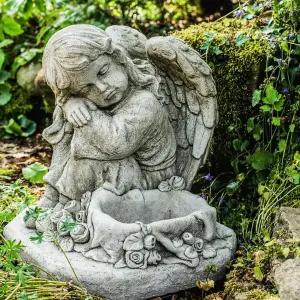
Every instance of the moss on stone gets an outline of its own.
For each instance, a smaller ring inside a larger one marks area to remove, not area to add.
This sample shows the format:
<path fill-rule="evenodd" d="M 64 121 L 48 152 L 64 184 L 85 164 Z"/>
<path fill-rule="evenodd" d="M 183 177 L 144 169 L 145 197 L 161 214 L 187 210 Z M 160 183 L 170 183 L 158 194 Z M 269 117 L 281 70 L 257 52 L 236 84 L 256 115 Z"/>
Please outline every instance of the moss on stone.
<path fill-rule="evenodd" d="M 0 120 L 5 118 L 8 119 L 12 117 L 13 118 L 17 117 L 18 115 L 23 114 L 25 115 L 33 109 L 33 106 L 30 100 L 30 98 L 28 94 L 25 90 L 20 87 L 18 87 L 13 90 L 12 91 L 12 98 L 6 105 L 1 108 L 0 113 Z"/>
<path fill-rule="evenodd" d="M 210 159 L 213 163 L 215 172 L 226 171 L 233 157 L 232 139 L 228 131 L 228 127 L 232 124 L 236 125 L 239 130 L 245 132 L 246 128 L 247 119 L 252 116 L 255 112 L 251 105 L 251 100 L 253 91 L 257 86 L 260 80 L 259 76 L 265 65 L 266 58 L 273 51 L 268 43 L 263 37 L 262 33 L 255 29 L 255 21 L 244 21 L 232 19 L 224 19 L 223 21 L 211 23 L 204 23 L 192 26 L 184 30 L 174 33 L 175 36 L 181 39 L 203 55 L 203 59 L 206 59 L 212 69 L 218 92 L 218 102 L 220 118 L 218 126 L 215 133 Z M 240 46 L 236 44 L 236 36 L 250 36 L 250 39 Z M 208 51 L 201 48 L 208 40 L 213 34 L 214 36 Z M 215 54 L 218 49 L 223 52 L 219 54 Z"/>

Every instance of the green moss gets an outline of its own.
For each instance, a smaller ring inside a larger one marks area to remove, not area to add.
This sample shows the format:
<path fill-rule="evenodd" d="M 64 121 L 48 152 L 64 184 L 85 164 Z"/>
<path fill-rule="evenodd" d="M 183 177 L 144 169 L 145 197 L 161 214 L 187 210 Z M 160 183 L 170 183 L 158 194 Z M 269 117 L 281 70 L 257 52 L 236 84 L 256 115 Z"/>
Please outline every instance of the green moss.
<path fill-rule="evenodd" d="M 203 59 L 206 59 L 212 69 L 218 92 L 218 102 L 220 118 L 212 146 L 212 154 L 209 161 L 213 161 L 214 168 L 216 172 L 225 171 L 234 155 L 230 137 L 228 131 L 228 127 L 232 124 L 236 126 L 239 130 L 245 132 L 246 128 L 247 119 L 255 113 L 251 105 L 251 100 L 253 91 L 257 86 L 261 72 L 261 67 L 264 67 L 267 56 L 272 52 L 266 40 L 262 36 L 260 32 L 255 30 L 255 23 L 253 22 L 230 19 L 224 19 L 223 21 L 211 23 L 203 23 L 199 25 L 192 26 L 179 32 L 175 32 L 174 35 L 183 40 L 203 55 Z M 240 35 L 250 35 L 250 39 L 240 46 L 236 45 L 236 37 Z M 208 51 L 200 48 L 208 41 L 208 33 L 215 35 Z M 216 48 L 223 52 L 218 55 L 213 53 Z M 224 162 L 228 161 L 227 166 Z"/>
<path fill-rule="evenodd" d="M 16 117 L 21 114 L 27 115 L 25 114 L 32 110 L 33 106 L 30 101 L 30 98 L 28 94 L 25 90 L 20 87 L 18 87 L 12 90 L 12 98 L 6 105 L 1 108 L 0 113 L 0 120 L 6 118 L 8 119 L 12 117 L 12 118 Z"/>

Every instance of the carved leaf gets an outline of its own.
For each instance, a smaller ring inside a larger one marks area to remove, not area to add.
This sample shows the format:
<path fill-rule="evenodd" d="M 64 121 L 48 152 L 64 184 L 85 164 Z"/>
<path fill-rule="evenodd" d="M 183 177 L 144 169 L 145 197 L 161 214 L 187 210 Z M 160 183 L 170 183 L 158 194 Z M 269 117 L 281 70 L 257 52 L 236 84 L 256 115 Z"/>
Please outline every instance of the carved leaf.
<path fill-rule="evenodd" d="M 143 249 L 144 243 L 144 234 L 141 232 L 137 232 L 139 233 L 132 234 L 127 237 L 124 242 L 123 247 L 124 250 L 137 251 Z"/>
<path fill-rule="evenodd" d="M 207 248 L 206 246 L 203 250 L 203 257 L 207 259 L 208 258 L 212 258 L 216 256 L 217 254 L 215 249 L 209 246 Z"/>

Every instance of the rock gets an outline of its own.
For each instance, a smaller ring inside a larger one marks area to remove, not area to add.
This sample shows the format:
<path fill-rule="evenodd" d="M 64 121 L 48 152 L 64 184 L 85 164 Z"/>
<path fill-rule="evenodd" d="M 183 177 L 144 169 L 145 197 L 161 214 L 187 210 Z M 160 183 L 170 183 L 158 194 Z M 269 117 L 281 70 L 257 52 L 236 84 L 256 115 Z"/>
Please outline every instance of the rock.
<path fill-rule="evenodd" d="M 35 84 L 35 79 L 38 73 L 42 68 L 42 67 L 41 63 L 36 63 L 32 62 L 22 67 L 18 70 L 16 77 L 17 81 L 17 82 L 21 87 L 27 91 L 32 95 L 34 95 L 38 94 Z"/>
<path fill-rule="evenodd" d="M 285 239 L 289 238 L 298 239 L 300 240 L 300 209 L 298 208 L 286 207 L 281 207 L 278 212 L 276 218 L 275 227 L 273 231 L 273 235 L 280 238 L 281 239 Z"/>
<path fill-rule="evenodd" d="M 281 300 L 300 300 L 300 259 L 298 258 L 296 259 L 289 259 L 284 262 L 278 267 L 276 268 L 274 276 L 275 283 L 278 288 L 280 297 Z"/>

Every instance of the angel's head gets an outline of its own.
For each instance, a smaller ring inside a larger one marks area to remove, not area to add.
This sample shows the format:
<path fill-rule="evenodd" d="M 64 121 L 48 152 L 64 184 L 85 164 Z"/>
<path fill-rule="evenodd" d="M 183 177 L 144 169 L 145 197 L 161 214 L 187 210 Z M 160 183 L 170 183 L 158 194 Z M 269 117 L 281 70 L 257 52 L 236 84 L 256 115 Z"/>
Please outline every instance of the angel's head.
<path fill-rule="evenodd" d="M 99 107 L 107 107 L 123 100 L 131 86 L 136 87 L 145 87 L 151 85 L 155 81 L 155 77 L 148 74 L 144 74 L 134 65 L 132 61 L 126 54 L 121 47 L 114 45 L 111 39 L 103 30 L 91 25 L 72 25 L 56 33 L 49 41 L 45 49 L 43 60 L 43 66 L 47 83 L 55 93 L 57 102 L 61 106 L 71 95 L 83 97 L 93 102 Z"/>

